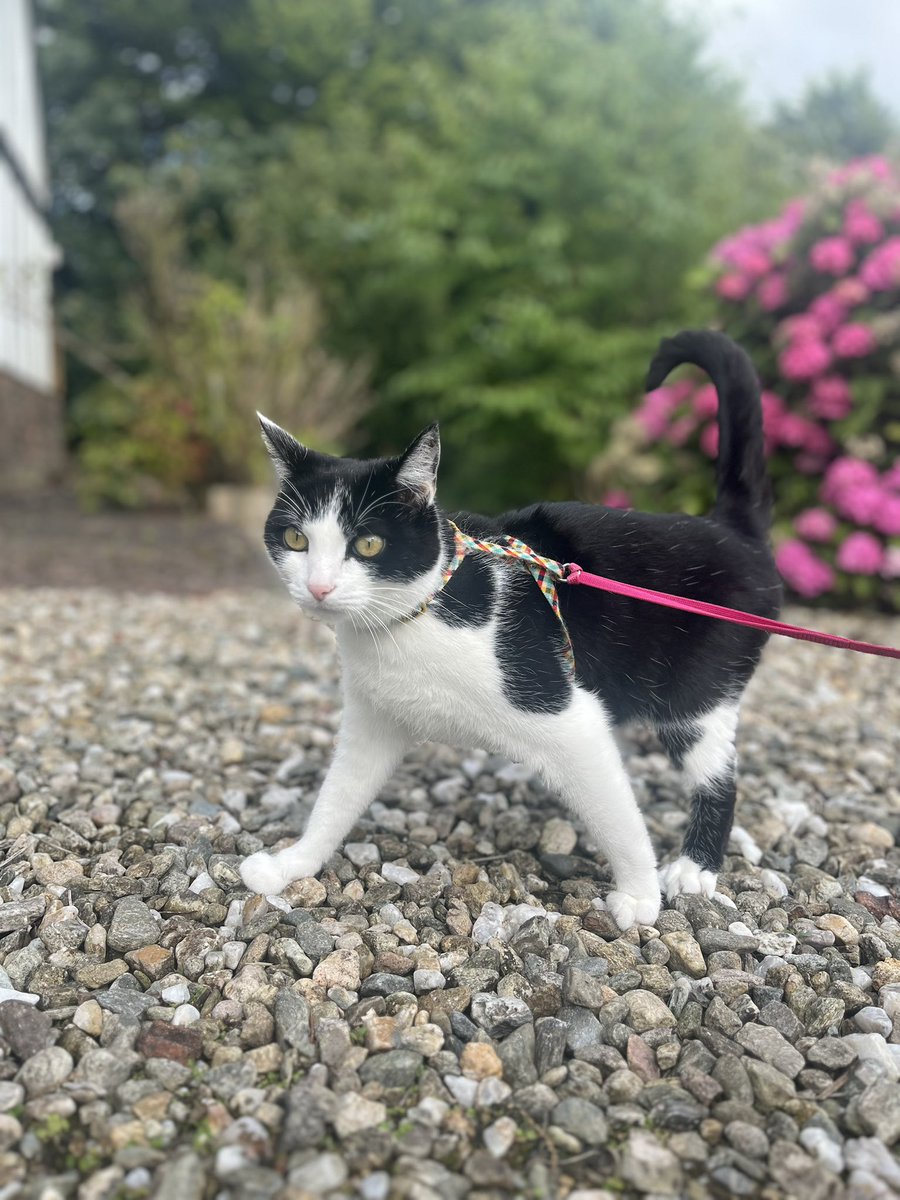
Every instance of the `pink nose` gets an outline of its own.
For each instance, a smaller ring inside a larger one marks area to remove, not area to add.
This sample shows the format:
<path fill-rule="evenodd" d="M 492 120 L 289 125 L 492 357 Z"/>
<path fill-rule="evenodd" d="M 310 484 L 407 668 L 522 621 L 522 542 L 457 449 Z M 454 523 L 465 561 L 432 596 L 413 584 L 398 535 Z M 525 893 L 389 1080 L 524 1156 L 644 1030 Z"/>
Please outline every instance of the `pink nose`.
<path fill-rule="evenodd" d="M 330 584 L 317 584 L 309 583 L 309 590 L 316 600 L 321 601 L 327 596 L 334 591 L 334 585 Z"/>

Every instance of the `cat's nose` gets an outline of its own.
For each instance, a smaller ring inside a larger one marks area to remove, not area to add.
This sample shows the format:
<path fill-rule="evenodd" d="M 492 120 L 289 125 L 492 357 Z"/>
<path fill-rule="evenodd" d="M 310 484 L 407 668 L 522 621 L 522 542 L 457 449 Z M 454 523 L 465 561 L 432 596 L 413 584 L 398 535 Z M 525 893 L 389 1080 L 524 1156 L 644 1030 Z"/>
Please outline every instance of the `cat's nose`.
<path fill-rule="evenodd" d="M 308 586 L 311 593 L 317 601 L 323 601 L 328 595 L 334 591 L 334 584 L 316 584 L 310 583 Z"/>

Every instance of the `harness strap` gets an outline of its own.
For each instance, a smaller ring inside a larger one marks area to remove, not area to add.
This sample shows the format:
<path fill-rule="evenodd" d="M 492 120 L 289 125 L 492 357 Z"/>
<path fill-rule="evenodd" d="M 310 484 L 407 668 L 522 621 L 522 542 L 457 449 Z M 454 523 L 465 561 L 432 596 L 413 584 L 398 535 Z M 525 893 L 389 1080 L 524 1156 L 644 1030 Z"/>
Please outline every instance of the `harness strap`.
<path fill-rule="evenodd" d="M 559 622 L 564 636 L 564 657 L 570 673 L 574 675 L 575 667 L 574 651 L 568 629 L 560 610 L 556 583 L 566 580 L 566 567 L 558 561 L 543 557 L 526 544 L 506 534 L 497 543 L 474 538 L 462 531 L 451 521 L 449 523 L 454 535 L 454 554 L 443 571 L 441 584 L 408 619 L 412 619 L 424 612 L 447 583 L 467 555 L 478 553 L 486 553 L 509 561 L 521 563 L 532 575 Z"/>

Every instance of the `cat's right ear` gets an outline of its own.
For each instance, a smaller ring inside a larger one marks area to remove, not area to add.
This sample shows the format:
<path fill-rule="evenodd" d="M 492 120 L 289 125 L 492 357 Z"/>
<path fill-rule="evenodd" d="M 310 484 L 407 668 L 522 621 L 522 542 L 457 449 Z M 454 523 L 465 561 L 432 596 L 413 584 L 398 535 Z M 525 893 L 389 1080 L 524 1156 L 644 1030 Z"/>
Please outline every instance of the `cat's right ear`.
<path fill-rule="evenodd" d="M 263 440 L 278 477 L 279 481 L 283 481 L 292 474 L 302 469 L 305 462 L 307 463 L 311 452 L 286 431 L 257 411 Z"/>

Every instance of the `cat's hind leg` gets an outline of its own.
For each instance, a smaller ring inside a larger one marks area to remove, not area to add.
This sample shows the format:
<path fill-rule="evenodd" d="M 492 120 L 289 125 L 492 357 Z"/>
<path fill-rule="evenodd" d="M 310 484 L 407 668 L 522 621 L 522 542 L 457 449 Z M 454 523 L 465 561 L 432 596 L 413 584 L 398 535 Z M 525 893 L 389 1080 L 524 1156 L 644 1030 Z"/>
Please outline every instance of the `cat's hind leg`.
<path fill-rule="evenodd" d="M 584 823 L 590 837 L 599 847 L 612 868 L 615 890 L 606 896 L 606 904 L 620 928 L 627 929 L 636 924 L 653 924 L 661 907 L 655 855 L 643 817 L 639 809 L 605 710 L 597 697 L 577 690 L 570 705 L 562 713 L 540 719 L 540 734 L 531 738 L 526 748 L 519 747 L 515 757 L 536 767 L 565 803 Z"/>
<path fill-rule="evenodd" d="M 317 875 L 327 860 L 341 844 L 392 774 L 413 743 L 407 733 L 357 698 L 348 702 L 342 715 L 334 756 L 315 803 L 303 836 L 295 843 L 273 854 L 263 851 L 250 855 L 240 866 L 241 878 L 250 891 L 276 896 L 293 880 Z"/>
<path fill-rule="evenodd" d="M 699 893 L 710 897 L 715 890 L 717 875 L 721 868 L 733 821 L 736 797 L 736 762 L 735 739 L 738 717 L 738 705 L 733 702 L 720 705 L 699 717 L 679 725 L 661 726 L 657 732 L 674 764 L 682 768 L 691 790 L 691 812 L 680 857 L 660 870 L 660 882 L 668 900 L 681 893 Z"/>

